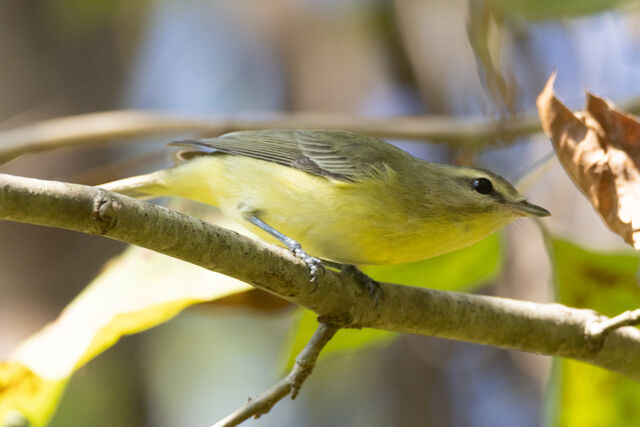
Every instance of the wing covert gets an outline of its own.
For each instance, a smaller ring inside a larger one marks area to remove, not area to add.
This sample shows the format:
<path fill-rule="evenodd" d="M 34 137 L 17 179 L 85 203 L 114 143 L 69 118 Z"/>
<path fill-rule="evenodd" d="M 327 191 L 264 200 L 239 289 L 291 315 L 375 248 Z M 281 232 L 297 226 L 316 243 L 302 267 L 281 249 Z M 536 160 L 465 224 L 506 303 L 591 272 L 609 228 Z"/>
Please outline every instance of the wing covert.
<path fill-rule="evenodd" d="M 169 144 L 178 146 L 195 147 L 200 151 L 219 152 L 236 155 L 240 155 L 271 162 L 298 169 L 313 174 L 341 180 L 351 181 L 357 178 L 379 170 L 392 153 L 400 150 L 377 138 L 343 131 L 309 130 L 278 130 L 242 131 L 229 133 L 216 138 L 179 141 Z"/>

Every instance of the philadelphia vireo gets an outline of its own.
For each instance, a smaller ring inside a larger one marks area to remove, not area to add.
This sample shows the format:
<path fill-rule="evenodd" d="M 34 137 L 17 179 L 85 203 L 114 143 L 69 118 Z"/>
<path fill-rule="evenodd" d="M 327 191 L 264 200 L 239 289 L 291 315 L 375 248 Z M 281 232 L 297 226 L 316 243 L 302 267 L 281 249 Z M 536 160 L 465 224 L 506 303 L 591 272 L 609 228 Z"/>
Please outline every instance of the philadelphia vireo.
<path fill-rule="evenodd" d="M 543 217 L 550 214 L 544 208 L 531 204 L 503 178 L 487 170 L 438 164 L 418 159 L 404 151 L 377 138 L 341 131 L 309 130 L 263 130 L 234 132 L 215 138 L 182 141 L 171 144 L 191 148 L 178 154 L 185 162 L 175 167 L 105 184 L 102 188 L 134 196 L 178 196 L 216 206 L 228 217 L 248 226 L 251 231 L 268 240 L 281 242 L 307 263 L 313 279 L 322 265 L 318 258 L 346 264 L 390 264 L 417 261 L 465 247 L 496 231 L 517 218 L 527 216 Z"/>

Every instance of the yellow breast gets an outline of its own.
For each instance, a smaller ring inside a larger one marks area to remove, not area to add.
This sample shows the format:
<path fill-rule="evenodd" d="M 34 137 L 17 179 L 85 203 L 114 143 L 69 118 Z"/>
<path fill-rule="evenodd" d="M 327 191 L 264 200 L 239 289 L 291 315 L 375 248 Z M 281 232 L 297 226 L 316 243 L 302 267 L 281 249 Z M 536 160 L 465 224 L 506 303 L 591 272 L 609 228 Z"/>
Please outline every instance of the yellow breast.
<path fill-rule="evenodd" d="M 437 215 L 430 215 L 427 207 L 415 208 L 419 205 L 403 192 L 392 173 L 354 182 L 336 181 L 272 163 L 241 156 L 216 155 L 199 158 L 171 170 L 164 183 L 174 194 L 220 207 L 223 213 L 266 240 L 276 242 L 273 237 L 247 222 L 242 216 L 250 212 L 275 229 L 300 243 L 310 255 L 343 263 L 360 264 L 389 264 L 411 262 L 427 258 L 471 244 L 491 231 L 479 233 L 478 227 L 486 227 L 481 220 L 476 223 L 449 221 Z"/>

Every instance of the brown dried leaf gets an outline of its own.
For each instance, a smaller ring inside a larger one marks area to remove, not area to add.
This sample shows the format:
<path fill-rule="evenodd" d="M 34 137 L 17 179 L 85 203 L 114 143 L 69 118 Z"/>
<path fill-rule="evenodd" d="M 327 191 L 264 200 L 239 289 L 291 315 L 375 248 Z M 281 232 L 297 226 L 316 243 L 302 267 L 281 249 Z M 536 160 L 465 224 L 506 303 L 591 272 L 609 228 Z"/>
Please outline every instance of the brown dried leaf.
<path fill-rule="evenodd" d="M 537 99 L 539 114 L 544 131 L 550 137 L 560 162 L 574 182 L 591 202 L 607 226 L 635 248 L 640 250 L 640 133 L 640 123 L 633 117 L 615 110 L 608 102 L 587 92 L 587 104 L 584 112 L 572 112 L 556 98 L 553 89 L 555 78 L 555 72 Z"/>

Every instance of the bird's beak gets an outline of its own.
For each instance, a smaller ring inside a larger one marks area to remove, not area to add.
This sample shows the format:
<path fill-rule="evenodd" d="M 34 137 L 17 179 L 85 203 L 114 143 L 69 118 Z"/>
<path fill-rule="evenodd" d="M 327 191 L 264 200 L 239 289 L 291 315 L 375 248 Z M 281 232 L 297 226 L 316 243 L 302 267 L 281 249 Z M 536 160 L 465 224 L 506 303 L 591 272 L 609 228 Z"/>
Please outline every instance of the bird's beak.
<path fill-rule="evenodd" d="M 515 210 L 527 216 L 544 217 L 551 215 L 549 211 L 539 206 L 535 205 L 523 200 L 512 205 Z"/>

